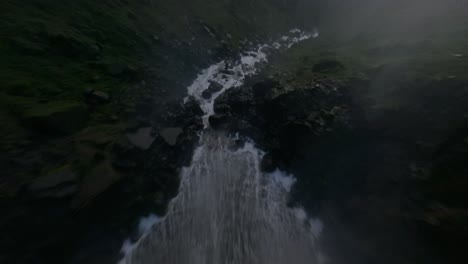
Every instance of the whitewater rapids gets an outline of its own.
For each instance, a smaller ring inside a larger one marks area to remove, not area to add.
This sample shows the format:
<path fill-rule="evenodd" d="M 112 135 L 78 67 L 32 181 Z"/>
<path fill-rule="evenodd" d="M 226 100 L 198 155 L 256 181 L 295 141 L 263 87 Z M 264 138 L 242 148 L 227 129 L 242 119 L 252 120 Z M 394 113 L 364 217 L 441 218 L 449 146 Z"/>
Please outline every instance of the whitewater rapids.
<path fill-rule="evenodd" d="M 263 45 L 243 57 L 238 64 L 223 62 L 218 63 L 205 70 L 188 89 L 190 95 L 195 97 L 204 111 L 205 130 L 201 134 L 199 147 L 195 150 L 191 166 L 182 169 L 179 195 L 170 202 L 167 215 L 162 220 L 154 216 L 150 226 L 143 228 L 141 239 L 134 244 L 125 243 L 124 249 L 125 257 L 121 260 L 121 264 L 284 264 L 316 264 L 323 263 L 323 258 L 317 245 L 317 240 L 322 227 L 320 221 L 308 218 L 305 212 L 299 208 L 288 208 L 287 201 L 289 190 L 294 182 L 294 178 L 279 171 L 272 173 L 263 173 L 260 169 L 260 163 L 264 153 L 256 148 L 252 142 L 243 143 L 240 147 L 238 140 L 213 131 L 209 128 L 208 117 L 213 114 L 213 101 L 225 90 L 242 85 L 245 77 L 256 73 L 256 66 L 267 61 L 267 55 L 261 50 L 267 46 Z M 289 48 L 294 44 L 305 39 L 318 36 L 295 29 L 290 32 L 291 36 L 284 37 L 279 41 L 270 46 L 278 49 L 282 46 Z M 203 91 L 209 87 L 211 81 L 215 81 L 223 85 L 223 90 L 206 99 L 201 96 Z M 228 68 L 232 75 L 221 77 L 219 71 Z"/>

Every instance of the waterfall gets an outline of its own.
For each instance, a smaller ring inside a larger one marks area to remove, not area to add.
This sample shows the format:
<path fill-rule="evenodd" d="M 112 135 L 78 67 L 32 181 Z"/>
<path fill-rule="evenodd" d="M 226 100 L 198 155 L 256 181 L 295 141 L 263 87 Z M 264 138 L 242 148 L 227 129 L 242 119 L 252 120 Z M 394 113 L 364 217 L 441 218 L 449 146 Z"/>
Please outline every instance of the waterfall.
<path fill-rule="evenodd" d="M 248 52 L 237 62 L 220 62 L 203 71 L 188 89 L 189 94 L 197 99 L 204 112 L 205 129 L 201 134 L 199 147 L 195 150 L 191 165 L 183 169 L 181 175 L 181 183 L 178 196 L 171 201 L 166 216 L 161 219 L 154 217 L 157 221 L 150 227 L 144 224 L 142 237 L 133 246 L 127 243 L 125 247 L 125 257 L 121 260 L 120 264 L 144 264 L 148 263 L 175 264 L 278 264 L 291 263 L 298 264 L 307 263 L 311 264 L 322 263 L 323 259 L 317 245 L 317 239 L 322 228 L 320 221 L 309 219 L 301 208 L 288 208 L 287 203 L 288 193 L 294 181 L 293 177 L 279 171 L 272 173 L 263 173 L 260 169 L 260 162 L 264 154 L 251 141 L 239 146 L 237 140 L 209 128 L 208 117 L 214 113 L 213 108 L 214 101 L 224 90 L 237 87 L 243 84 L 245 77 L 256 73 L 259 64 L 268 62 L 264 48 L 288 48 L 299 41 L 312 37 L 317 37 L 319 33 L 307 34 L 295 28 L 289 35 L 270 45 L 259 46 L 256 50 Z M 201 95 L 210 85 L 213 80 L 224 87 L 210 96 L 208 100 Z"/>

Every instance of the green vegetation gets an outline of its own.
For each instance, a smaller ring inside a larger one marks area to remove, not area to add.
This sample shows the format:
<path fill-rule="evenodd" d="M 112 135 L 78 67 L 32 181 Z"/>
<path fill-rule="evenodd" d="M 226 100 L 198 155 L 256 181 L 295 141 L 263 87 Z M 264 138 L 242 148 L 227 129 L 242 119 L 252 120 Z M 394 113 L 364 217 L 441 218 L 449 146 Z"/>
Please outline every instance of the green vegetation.
<path fill-rule="evenodd" d="M 22 1 L 3 1 L 0 13 L 0 32 L 2 39 L 0 46 L 0 77 L 3 81 L 0 87 L 0 118 L 2 122 L 0 151 L 10 154 L 24 148 L 32 153 L 39 148 L 55 148 L 49 141 L 61 136 L 74 133 L 87 126 L 112 125 L 117 119 L 133 127 L 133 117 L 142 98 L 147 99 L 160 87 L 154 87 L 154 80 L 165 80 L 162 89 L 182 90 L 184 86 L 174 88 L 172 83 L 181 82 L 182 75 L 195 74 L 193 66 L 205 62 L 200 57 L 209 57 L 209 49 L 218 49 L 221 44 L 235 50 L 244 39 L 265 38 L 286 30 L 292 24 L 281 3 L 273 1 L 243 1 L 187 0 L 165 1 L 141 0 L 136 1 L 114 0 L 95 1 L 91 0 L 65 1 L 40 0 Z M 90 89 L 110 94 L 111 104 L 88 105 L 84 93 Z M 139 85 L 142 79 L 151 84 L 146 87 Z M 116 140 L 122 135 L 114 134 Z"/>
<path fill-rule="evenodd" d="M 14 233 L 22 248 L 12 248 L 11 240 L 3 239 L 0 243 L 8 252 L 8 256 L 0 256 L 0 261 L 28 263 L 44 259 L 52 263 L 61 263 L 70 256 L 79 236 L 91 226 L 88 221 L 102 221 L 103 228 L 116 228 L 110 233 L 118 234 L 123 226 L 130 228 L 144 210 L 155 206 L 152 198 L 145 194 L 154 188 L 157 192 L 159 210 L 163 210 L 166 201 L 177 186 L 177 177 L 159 168 L 162 180 L 137 177 L 140 168 L 127 169 L 141 153 L 128 142 L 126 133 L 142 126 L 149 127 L 154 120 L 164 119 L 168 104 L 186 94 L 186 87 L 200 68 L 238 49 L 249 40 L 262 40 L 285 31 L 295 24 L 287 14 L 287 3 L 275 0 L 250 1 L 182 0 L 165 1 L 147 0 L 32 0 L 26 1 L 4 0 L 0 8 L 0 77 L 2 81 L 0 88 L 0 145 L 2 176 L 0 180 L 0 203 L 6 207 L 2 214 L 0 229 L 5 233 Z M 46 181 L 59 168 L 65 168 L 77 179 L 71 184 L 37 192 L 30 189 L 31 183 Z M 61 203 L 59 216 L 48 214 L 50 208 L 56 206 L 54 202 Z M 31 230 L 48 233 L 37 238 L 30 238 Z M 133 210 L 117 220 L 113 219 L 123 210 Z M 120 193 L 121 184 L 134 189 Z M 30 221 L 27 229 L 21 228 L 20 221 Z M 57 255 L 55 243 L 65 250 Z M 54 199 L 42 208 L 43 199 Z M 42 237 L 52 237 L 49 242 L 42 241 Z M 75 210 L 80 212 L 78 217 L 70 214 Z"/>

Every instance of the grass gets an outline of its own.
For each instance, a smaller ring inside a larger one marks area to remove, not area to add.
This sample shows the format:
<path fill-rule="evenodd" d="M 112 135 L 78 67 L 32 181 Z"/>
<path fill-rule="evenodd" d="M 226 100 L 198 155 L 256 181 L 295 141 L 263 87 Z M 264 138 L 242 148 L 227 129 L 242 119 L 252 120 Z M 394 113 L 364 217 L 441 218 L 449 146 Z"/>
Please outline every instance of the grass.
<path fill-rule="evenodd" d="M 54 145 L 55 139 L 70 143 L 68 156 L 81 155 L 77 151 L 81 143 L 73 140 L 74 135 L 60 136 L 39 131 L 24 121 L 28 117 L 47 115 L 62 111 L 64 107 L 85 104 L 83 93 L 90 88 L 109 93 L 113 102 L 91 109 L 84 131 L 108 125 L 112 127 L 118 123 L 118 133 L 109 133 L 113 141 L 125 134 L 125 127 L 133 125 L 124 112 L 138 106 L 138 100 L 147 97 L 154 87 L 143 89 L 138 84 L 143 78 L 164 79 L 163 89 L 185 89 L 184 84 L 171 85 L 180 81 L 182 75 L 194 71 L 193 65 L 208 56 L 206 51 L 218 49 L 222 39 L 228 47 L 237 48 L 243 39 L 264 38 L 289 29 L 293 23 L 281 7 L 267 0 L 253 1 L 178 0 L 170 1 L 137 0 L 133 1 L 123 0 L 66 0 L 62 1 L 46 0 L 15 1 L 5 0 L 0 8 L 0 78 L 2 82 L 0 86 L 0 137 L 0 149 L 7 157 L 20 159 L 21 153 L 28 153 L 33 157 L 42 157 L 44 152 L 53 152 L 60 147 Z M 24 178 L 36 177 L 39 167 L 27 172 L 22 166 L 13 168 L 11 174 L 32 174 Z M 217 35 L 215 40 L 206 32 L 205 25 Z M 40 166 L 47 168 L 55 165 L 43 161 Z M 102 136 L 92 133 L 97 139 Z M 72 131 L 79 135 L 81 131 Z"/>
<path fill-rule="evenodd" d="M 443 35 L 429 41 L 421 40 L 416 41 L 412 40 L 397 42 L 378 37 L 374 37 L 370 34 L 344 40 L 325 33 L 319 38 L 310 40 L 294 47 L 284 56 L 280 60 L 278 72 L 295 72 L 299 74 L 298 78 L 304 78 L 311 79 L 319 76 L 345 79 L 356 78 L 368 78 L 378 67 L 389 66 L 400 69 L 402 74 L 413 79 L 434 79 L 453 78 L 461 80 L 468 80 L 468 74 L 466 70 L 468 66 L 468 42 L 468 35 L 448 32 L 446 36 Z M 325 73 L 318 73 L 312 69 L 314 65 L 326 60 L 338 61 L 346 67 L 342 70 Z M 458 58 L 456 54 L 464 54 Z"/>

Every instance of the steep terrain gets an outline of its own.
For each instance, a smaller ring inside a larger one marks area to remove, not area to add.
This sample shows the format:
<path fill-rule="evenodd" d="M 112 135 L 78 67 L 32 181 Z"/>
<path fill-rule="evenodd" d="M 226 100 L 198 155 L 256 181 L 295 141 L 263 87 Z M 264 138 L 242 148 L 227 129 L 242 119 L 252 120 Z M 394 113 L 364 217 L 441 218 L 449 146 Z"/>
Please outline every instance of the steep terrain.
<path fill-rule="evenodd" d="M 0 222 L 0 229 L 2 233 L 0 261 L 11 263 L 84 263 L 104 263 L 116 261 L 124 237 L 128 236 L 142 214 L 150 211 L 162 212 L 178 186 L 177 169 L 187 162 L 199 123 L 196 116 L 199 111 L 196 106 L 180 106 L 187 86 L 201 68 L 215 60 L 229 56 L 241 48 L 253 45 L 288 29 L 293 22 L 287 14 L 288 7 L 279 1 L 119 1 L 115 0 L 93 1 L 88 0 L 68 1 L 4 1 L 0 10 L 0 30 L 3 40 L 0 46 L 0 76 L 3 80 L 0 89 L 0 148 L 1 156 L 0 202 L 3 210 Z"/>
<path fill-rule="evenodd" d="M 467 161 L 468 61 L 468 6 L 462 1 L 370 1 L 362 0 L 344 1 L 216 0 L 132 1 L 118 0 L 6 1 L 0 6 L 0 76 L 3 81 L 0 87 L 0 203 L 2 210 L 0 217 L 0 263 L 117 263 L 124 238 L 136 238 L 139 217 L 151 214 L 164 215 L 169 201 L 177 192 L 181 167 L 189 165 L 194 146 L 203 127 L 203 111 L 192 97 L 182 104 L 188 87 L 202 69 L 224 59 L 236 61 L 240 52 L 275 39 L 296 26 L 312 32 L 318 26 L 321 38 L 302 42 L 284 53 L 269 49 L 269 63 L 240 87 L 222 93 L 214 103 L 215 114 L 208 120 L 214 129 L 252 139 L 265 154 L 261 163 L 262 170 L 270 172 L 278 168 L 297 177 L 289 205 L 303 207 L 309 215 L 320 218 L 325 224 L 320 243 L 331 263 L 462 263 L 468 245 Z M 214 85 L 204 96 L 208 98 L 220 90 Z"/>

